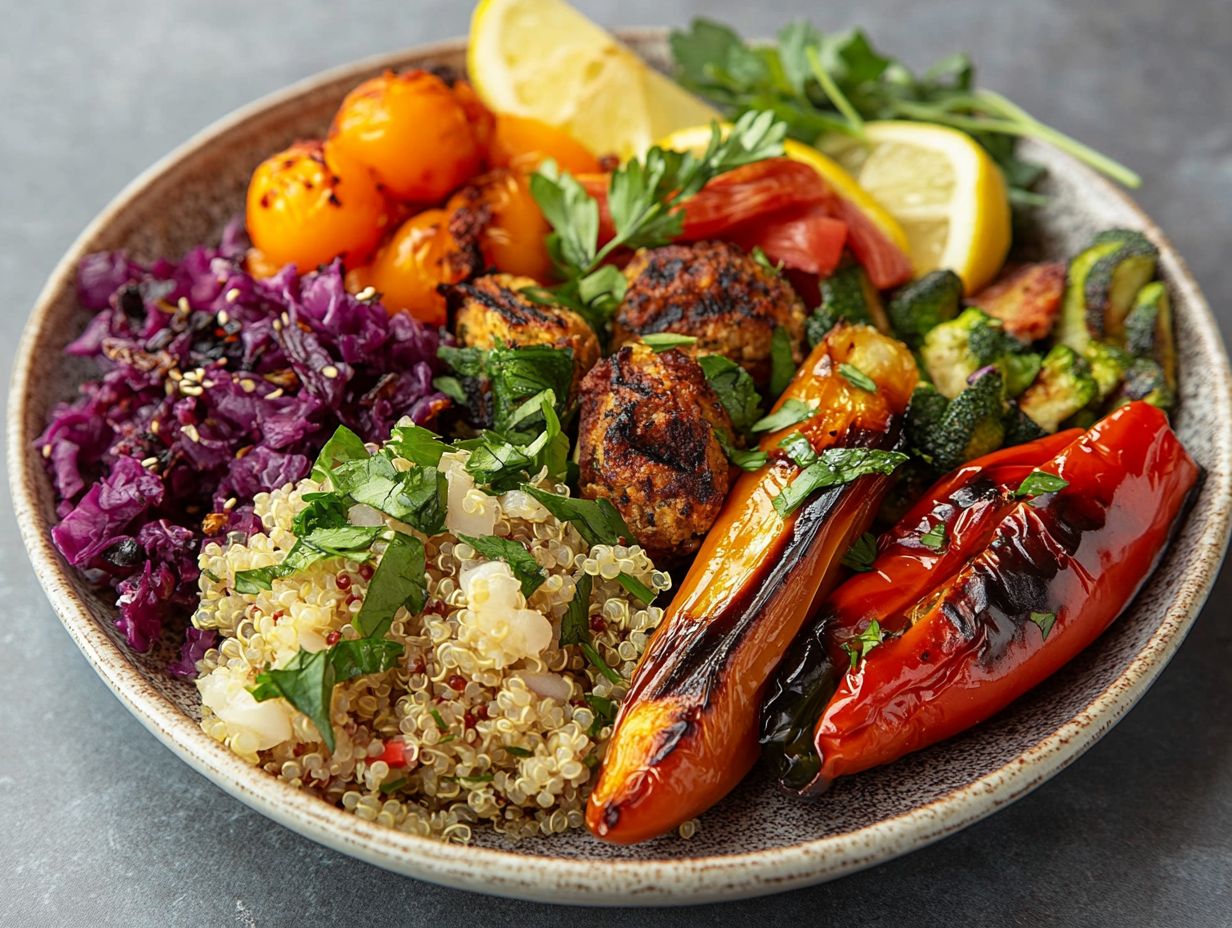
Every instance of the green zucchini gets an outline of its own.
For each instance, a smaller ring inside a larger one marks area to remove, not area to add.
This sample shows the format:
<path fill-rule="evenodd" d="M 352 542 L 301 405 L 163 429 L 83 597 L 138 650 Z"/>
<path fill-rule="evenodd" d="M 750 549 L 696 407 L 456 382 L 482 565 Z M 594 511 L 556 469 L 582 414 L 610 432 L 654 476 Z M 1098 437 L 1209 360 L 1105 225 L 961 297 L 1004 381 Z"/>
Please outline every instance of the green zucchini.
<path fill-rule="evenodd" d="M 1055 432 L 1063 422 L 1082 410 L 1098 399 L 1098 386 L 1086 359 L 1067 345 L 1056 345 L 1046 354 L 1037 378 L 1018 399 L 1019 410 L 1048 433 Z"/>
<path fill-rule="evenodd" d="M 891 299 L 887 307 L 887 315 L 894 334 L 914 348 L 919 346 L 928 331 L 958 315 L 963 293 L 962 280 L 951 270 L 938 270 L 930 273 L 900 288 Z"/>
<path fill-rule="evenodd" d="M 820 283 L 821 304 L 806 322 L 806 335 L 810 347 L 815 347 L 832 327 L 840 321 L 872 325 L 884 334 L 890 334 L 890 327 L 880 295 L 869 279 L 867 274 L 859 264 L 852 262 L 842 265 Z"/>
<path fill-rule="evenodd" d="M 1059 342 L 1084 353 L 1092 340 L 1106 340 L 1117 345 L 1123 344 L 1125 320 L 1140 289 L 1154 277 L 1158 261 L 1158 251 L 1141 233 L 1122 229 L 1113 229 L 1097 234 L 1089 246 L 1072 259 L 1068 267 L 1059 328 Z"/>
<path fill-rule="evenodd" d="M 1133 307 L 1125 321 L 1125 336 L 1126 348 L 1133 357 L 1152 359 L 1160 366 L 1170 388 L 1175 391 L 1177 366 L 1173 322 L 1167 289 L 1163 283 L 1158 281 L 1147 284 L 1139 291 Z"/>

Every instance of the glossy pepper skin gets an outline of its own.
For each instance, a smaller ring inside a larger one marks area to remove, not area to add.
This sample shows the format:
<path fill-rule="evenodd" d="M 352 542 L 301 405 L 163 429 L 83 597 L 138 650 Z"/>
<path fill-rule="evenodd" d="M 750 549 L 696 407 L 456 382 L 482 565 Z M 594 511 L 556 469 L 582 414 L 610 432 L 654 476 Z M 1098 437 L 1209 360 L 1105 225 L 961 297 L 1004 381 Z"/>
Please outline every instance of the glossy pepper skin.
<path fill-rule="evenodd" d="M 771 689 L 763 715 L 763 740 L 785 786 L 805 792 L 823 791 L 835 778 L 881 765 L 952 736 L 985 719 L 1044 680 L 1091 643 L 1124 610 L 1156 566 L 1201 473 L 1155 406 L 1134 402 L 1114 412 L 1087 432 L 1062 433 L 975 460 L 941 481 L 882 540 L 874 567 L 837 588 L 819 623 L 798 640 Z M 1068 484 L 1057 491 L 1024 497 L 1014 493 L 1034 470 L 1058 476 Z M 865 652 L 859 640 L 876 620 L 884 637 Z"/>
<path fill-rule="evenodd" d="M 841 558 L 852 540 L 866 529 L 890 482 L 887 476 L 867 476 L 817 493 L 786 519 L 773 508 L 773 499 L 800 470 L 777 447 L 788 432 L 800 431 L 817 451 L 831 446 L 892 448 L 899 438 L 902 415 L 917 377 L 912 357 L 900 344 L 866 326 L 838 326 L 815 348 L 779 402 L 794 398 L 817 406 L 813 418 L 764 437 L 760 447 L 773 457 L 770 464 L 739 479 L 670 606 L 635 673 L 615 727 L 600 776 L 587 804 L 587 825 L 599 838 L 627 844 L 663 834 L 713 805 L 743 777 L 756 759 L 759 693 L 812 608 L 833 583 Z M 871 392 L 857 388 L 838 372 L 843 362 L 860 367 L 879 387 Z"/>

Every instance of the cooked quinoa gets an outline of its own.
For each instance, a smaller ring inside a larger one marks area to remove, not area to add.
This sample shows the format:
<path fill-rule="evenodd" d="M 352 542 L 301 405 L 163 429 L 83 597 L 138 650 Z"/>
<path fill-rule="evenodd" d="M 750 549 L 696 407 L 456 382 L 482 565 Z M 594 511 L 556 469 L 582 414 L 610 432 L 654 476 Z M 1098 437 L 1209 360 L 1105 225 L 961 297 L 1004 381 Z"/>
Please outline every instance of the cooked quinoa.
<path fill-rule="evenodd" d="M 671 584 L 638 546 L 587 544 L 571 524 L 559 521 L 522 489 L 488 496 L 463 469 L 467 451 L 444 454 L 440 466 L 448 481 L 447 531 L 424 539 L 428 601 L 421 615 L 399 609 L 386 636 L 405 648 L 394 669 L 337 684 L 330 709 L 337 745 L 330 753 L 312 721 L 280 697 L 258 703 L 249 691 L 262 669 L 285 666 L 302 649 L 313 652 L 358 635 L 350 620 L 359 612 L 374 566 L 332 557 L 272 583 L 271 589 L 248 594 L 235 591 L 235 572 L 279 563 L 296 542 L 291 520 L 322 485 L 309 479 L 255 497 L 255 511 L 266 530 L 247 539 L 207 545 L 201 555 L 201 602 L 192 622 L 224 636 L 198 663 L 204 730 L 245 759 L 366 819 L 413 833 L 467 843 L 476 824 L 485 823 L 513 839 L 581 827 L 590 780 L 604 753 L 612 726 L 598 723 L 590 702 L 619 701 L 663 609 L 643 606 L 615 580 L 622 571 L 659 592 Z M 614 684 L 573 646 L 558 646 L 560 624 L 583 573 L 594 578 L 588 612 L 593 646 L 623 681 Z M 457 534 L 494 535 L 522 543 L 548 575 L 527 601 L 507 563 L 484 559 Z M 563 495 L 569 490 L 541 475 L 533 485 Z M 352 514 L 355 521 L 387 518 L 369 510 Z M 414 465 L 395 458 L 401 471 Z"/>

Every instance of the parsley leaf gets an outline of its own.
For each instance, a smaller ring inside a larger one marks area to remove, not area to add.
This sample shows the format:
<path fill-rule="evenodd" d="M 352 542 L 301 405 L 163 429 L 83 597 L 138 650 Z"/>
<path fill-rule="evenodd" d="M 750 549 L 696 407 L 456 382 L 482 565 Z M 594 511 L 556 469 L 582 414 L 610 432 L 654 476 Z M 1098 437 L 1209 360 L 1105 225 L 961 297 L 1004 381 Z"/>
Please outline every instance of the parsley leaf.
<path fill-rule="evenodd" d="M 710 386 L 728 413 L 737 432 L 745 432 L 761 417 L 761 397 L 750 374 L 737 363 L 721 355 L 704 355 L 697 360 Z"/>
<path fill-rule="evenodd" d="M 395 532 L 373 574 L 359 612 L 352 621 L 353 627 L 365 638 L 379 638 L 387 632 L 398 609 L 404 606 L 414 614 L 422 610 L 426 600 L 425 567 L 425 553 L 423 545 L 418 538 Z"/>
<path fill-rule="evenodd" d="M 394 665 L 404 649 L 400 643 L 386 640 L 362 638 L 340 641 L 328 649 L 315 652 L 301 650 L 282 668 L 268 669 L 259 674 L 250 692 L 258 702 L 277 697 L 283 698 L 313 722 L 331 753 L 336 744 L 330 717 L 333 690 L 336 684 L 359 676 L 386 671 Z"/>
<path fill-rule="evenodd" d="M 528 599 L 547 578 L 546 572 L 524 545 L 518 542 L 492 535 L 479 537 L 461 534 L 457 536 L 487 560 L 501 560 L 508 565 L 520 584 L 523 595 Z"/>
<path fill-rule="evenodd" d="M 617 712 L 617 703 L 605 697 L 590 693 L 584 697 L 594 716 L 594 720 L 591 725 L 588 733 L 591 738 L 595 737 L 601 732 L 603 728 L 614 724 Z"/>
<path fill-rule="evenodd" d="M 716 121 L 704 153 L 676 152 L 653 146 L 641 158 L 630 159 L 610 175 L 605 196 L 614 234 L 602 247 L 598 246 L 600 204 L 573 176 L 548 159 L 530 179 L 531 193 L 552 229 L 546 239 L 547 249 L 563 282 L 551 291 L 552 297 L 582 313 L 600 333 L 605 335 L 609 319 L 623 296 L 626 281 L 616 269 L 603 266 L 617 249 L 651 247 L 671 242 L 683 228 L 682 204 L 696 194 L 713 178 L 746 164 L 782 154 L 786 127 L 771 113 L 743 113 L 725 135 Z"/>
<path fill-rule="evenodd" d="M 590 663 L 598 669 L 601 674 L 611 682 L 615 684 L 626 682 L 624 678 L 605 661 L 591 642 L 583 642 L 580 649 Z"/>
<path fill-rule="evenodd" d="M 1042 640 L 1046 640 L 1056 621 L 1057 615 L 1051 612 L 1031 612 L 1029 616 L 1030 621 L 1037 625 L 1041 631 L 1042 635 Z"/>
<path fill-rule="evenodd" d="M 847 363 L 840 363 L 838 372 L 850 383 L 857 388 L 873 394 L 877 391 L 877 383 L 859 368 Z"/>
<path fill-rule="evenodd" d="M 590 642 L 589 605 L 593 584 L 592 575 L 584 574 L 575 581 L 576 586 L 575 595 L 566 608 L 566 612 L 561 621 L 558 644 L 562 647 L 572 644 L 584 644 Z"/>
<path fill-rule="evenodd" d="M 409 460 L 422 467 L 438 467 L 441 455 L 450 450 L 450 446 L 436 434 L 421 426 L 412 424 L 393 428 L 390 440 L 387 444 L 399 457 Z"/>
<path fill-rule="evenodd" d="M 859 572 L 866 572 L 872 569 L 878 553 L 877 537 L 870 532 L 865 532 L 854 541 L 842 559 L 842 564 L 850 569 Z"/>
<path fill-rule="evenodd" d="M 534 498 L 559 520 L 570 522 L 589 545 L 604 544 L 614 545 L 632 537 L 631 533 L 620 514 L 607 499 L 589 500 L 558 495 L 530 485 L 525 485 L 521 488 Z"/>
<path fill-rule="evenodd" d="M 825 35 L 807 23 L 791 24 L 780 31 L 777 45 L 752 47 L 727 26 L 697 18 L 687 30 L 674 30 L 670 39 L 678 82 L 712 101 L 729 114 L 770 111 L 785 122 L 791 135 L 810 144 L 863 134 L 865 120 L 903 119 L 937 123 L 966 133 L 987 150 L 1005 174 L 1014 203 L 1038 202 L 1040 198 L 1027 189 L 1044 174 L 1043 168 L 1017 156 L 1017 140 L 1024 136 L 1051 143 L 1127 186 L 1138 187 L 1139 177 L 1124 166 L 1044 124 L 1001 95 L 976 87 L 973 66 L 965 55 L 949 56 L 917 76 L 902 64 L 877 52 L 860 30 Z"/>
<path fill-rule="evenodd" d="M 645 605 L 650 606 L 654 601 L 658 594 L 640 580 L 625 572 L 620 572 L 616 578 L 617 582 L 630 594 Z"/>
<path fill-rule="evenodd" d="M 861 448 L 827 448 L 819 457 L 817 461 L 805 468 L 774 498 L 773 505 L 776 511 L 785 518 L 792 513 L 817 490 L 851 482 L 862 476 L 874 474 L 890 474 L 909 457 L 900 452 Z"/>
<path fill-rule="evenodd" d="M 805 468 L 817 461 L 817 454 L 810 441 L 801 433 L 797 431 L 789 434 L 779 442 L 779 446 L 798 467 Z"/>
<path fill-rule="evenodd" d="M 660 353 L 671 348 L 694 345 L 697 341 L 697 337 L 667 332 L 660 332 L 656 333 L 648 333 L 640 336 L 640 341 L 651 348 L 654 353 Z"/>
<path fill-rule="evenodd" d="M 1039 470 L 1035 470 L 1026 477 L 1015 491 L 1014 496 L 1020 498 L 1030 498 L 1044 494 L 1057 492 L 1067 487 L 1070 483 L 1059 476 Z"/>
<path fill-rule="evenodd" d="M 729 461 L 744 470 L 750 472 L 755 472 L 767 464 L 769 459 L 767 453 L 758 449 L 740 449 L 733 444 L 725 429 L 715 429 L 714 434 Z"/>
<path fill-rule="evenodd" d="M 347 461 L 365 458 L 370 456 L 362 439 L 354 432 L 345 426 L 339 425 L 330 439 L 325 443 L 312 467 L 311 475 L 314 480 L 323 481 L 336 466 Z"/>
<path fill-rule="evenodd" d="M 510 419 L 527 400 L 550 390 L 553 398 L 568 398 L 573 379 L 574 369 L 572 349 L 540 345 L 529 345 L 515 348 L 494 348 L 488 353 L 487 371 L 491 386 L 494 428 L 503 432 L 518 424 L 527 429 L 525 415 L 516 423 Z"/>
<path fill-rule="evenodd" d="M 850 641 L 843 644 L 843 650 L 849 654 L 851 670 L 858 666 L 860 660 L 864 658 L 884 640 L 884 632 L 877 620 L 873 618 L 865 630 Z"/>
<path fill-rule="evenodd" d="M 945 547 L 947 542 L 946 535 L 946 522 L 939 521 L 934 525 L 918 539 L 921 545 L 938 552 L 942 551 Z"/>
<path fill-rule="evenodd" d="M 769 385 L 770 396 L 777 398 L 785 391 L 796 374 L 796 365 L 793 358 L 790 337 L 783 326 L 775 326 L 772 336 L 770 350 L 771 371 Z"/>
<path fill-rule="evenodd" d="M 813 417 L 817 413 L 817 408 L 793 397 L 785 401 L 779 409 L 753 423 L 750 431 L 757 432 L 769 432 L 781 430 L 805 421 Z"/>

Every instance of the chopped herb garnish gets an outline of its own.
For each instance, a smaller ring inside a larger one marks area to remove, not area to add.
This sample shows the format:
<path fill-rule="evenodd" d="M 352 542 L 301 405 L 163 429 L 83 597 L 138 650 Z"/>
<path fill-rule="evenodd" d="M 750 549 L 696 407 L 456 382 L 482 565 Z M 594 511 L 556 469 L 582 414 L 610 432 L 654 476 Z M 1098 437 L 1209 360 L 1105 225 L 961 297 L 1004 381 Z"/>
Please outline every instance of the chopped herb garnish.
<path fill-rule="evenodd" d="M 771 262 L 764 250 L 759 246 L 754 245 L 750 252 L 751 257 L 761 266 L 768 271 L 776 275 L 781 275 L 782 270 L 784 265 L 781 261 L 777 264 Z"/>
<path fill-rule="evenodd" d="M 558 495 L 530 485 L 525 485 L 521 488 L 535 499 L 559 520 L 571 523 L 588 544 L 620 544 L 623 540 L 631 537 L 630 531 L 615 507 L 607 499 L 588 500 Z"/>
<path fill-rule="evenodd" d="M 746 432 L 761 417 L 762 399 L 750 374 L 737 363 L 721 355 L 704 355 L 697 360 L 710 386 L 730 416 L 734 429 L 741 433 Z"/>
<path fill-rule="evenodd" d="M 589 605 L 593 584 L 592 576 L 584 573 L 576 582 L 575 595 L 568 605 L 561 622 L 558 644 L 562 647 L 573 644 L 584 644 L 590 642 Z"/>
<path fill-rule="evenodd" d="M 401 777 L 394 780 L 385 782 L 379 786 L 379 790 L 384 796 L 392 793 L 403 787 L 408 781 L 408 777 Z"/>
<path fill-rule="evenodd" d="M 457 404 L 464 406 L 468 403 L 468 397 L 460 380 L 455 376 L 443 375 L 433 379 L 432 383 L 434 388 L 447 396 Z"/>
<path fill-rule="evenodd" d="M 750 431 L 757 432 L 769 432 L 781 430 L 808 420 L 816 414 L 816 407 L 797 399 L 792 398 L 785 401 L 779 409 L 753 423 Z"/>
<path fill-rule="evenodd" d="M 535 753 L 527 749 L 517 746 L 505 746 L 504 750 L 513 756 L 523 758 L 533 757 Z"/>
<path fill-rule="evenodd" d="M 592 738 L 596 738 L 603 728 L 612 725 L 615 721 L 617 710 L 617 703 L 610 699 L 592 693 L 586 694 L 585 699 L 595 717 L 589 729 L 588 735 Z"/>
<path fill-rule="evenodd" d="M 801 432 L 792 432 L 779 442 L 779 447 L 786 453 L 790 460 L 799 467 L 804 468 L 814 463 L 817 459 L 817 455 L 810 441 Z"/>
<path fill-rule="evenodd" d="M 412 425 L 394 427 L 388 446 L 400 457 L 409 460 L 422 467 L 438 467 L 442 455 L 450 449 L 450 445 L 430 430 L 417 425 Z"/>
<path fill-rule="evenodd" d="M 581 645 L 581 650 L 585 657 L 612 683 L 617 684 L 625 682 L 623 677 L 606 663 L 593 644 L 586 642 Z"/>
<path fill-rule="evenodd" d="M 334 685 L 356 677 L 389 670 L 403 652 L 402 644 L 386 640 L 361 638 L 340 641 L 331 647 L 318 652 L 300 651 L 282 668 L 265 670 L 259 675 L 250 691 L 257 702 L 278 697 L 286 699 L 292 706 L 312 720 L 331 753 L 335 747 L 335 738 L 330 719 L 330 709 Z"/>
<path fill-rule="evenodd" d="M 920 544 L 935 551 L 940 551 L 944 549 L 946 545 L 946 524 L 939 521 L 919 538 Z"/>
<path fill-rule="evenodd" d="M 477 783 L 488 783 L 494 780 L 494 773 L 485 773 L 477 775 L 459 775 L 455 778 L 462 781 Z"/>
<path fill-rule="evenodd" d="M 1030 621 L 1037 625 L 1041 631 L 1042 635 L 1042 639 L 1046 640 L 1056 621 L 1057 617 L 1055 613 L 1051 612 L 1031 612 L 1029 616 Z"/>
<path fill-rule="evenodd" d="M 518 542 L 492 535 L 479 537 L 459 534 L 458 537 L 486 559 L 502 561 L 508 565 L 520 584 L 524 597 L 529 598 L 547 578 L 546 572 L 524 545 Z"/>
<path fill-rule="evenodd" d="M 786 518 L 811 496 L 816 490 L 848 483 L 862 476 L 876 474 L 890 474 L 909 457 L 905 453 L 861 448 L 829 448 L 822 452 L 817 461 L 802 470 L 775 498 L 773 504 L 776 511 Z"/>
<path fill-rule="evenodd" d="M 857 388 L 873 394 L 877 391 L 877 383 L 859 368 L 848 363 L 840 363 L 838 372 L 850 383 Z"/>
<path fill-rule="evenodd" d="M 842 559 L 842 564 L 850 569 L 859 572 L 865 572 L 871 570 L 878 553 L 877 537 L 870 532 L 865 532 L 854 541 Z"/>
<path fill-rule="evenodd" d="M 884 640 L 884 633 L 878 621 L 873 618 L 865 630 L 850 641 L 843 644 L 843 650 L 849 654 L 851 670 L 858 666 L 860 660 L 865 657 Z"/>
<path fill-rule="evenodd" d="M 796 365 L 793 357 L 791 341 L 786 329 L 781 326 L 775 326 L 772 336 L 770 350 L 771 371 L 769 385 L 770 397 L 777 398 L 788 387 L 796 373 Z"/>
<path fill-rule="evenodd" d="M 421 611 L 426 600 L 425 569 L 425 553 L 423 545 L 418 538 L 395 532 L 373 574 L 359 612 L 352 621 L 354 628 L 365 637 L 379 638 L 387 632 L 397 611 L 404 606 L 414 613 Z"/>
<path fill-rule="evenodd" d="M 617 582 L 630 594 L 646 606 L 652 604 L 657 596 L 657 593 L 637 578 L 625 572 L 620 572 L 616 578 Z"/>
<path fill-rule="evenodd" d="M 443 733 L 448 730 L 447 724 L 438 710 L 430 707 L 429 712 L 433 719 L 439 731 Z"/>
<path fill-rule="evenodd" d="M 354 432 L 345 426 L 340 425 L 322 448 L 312 468 L 311 475 L 314 480 L 321 481 L 325 480 L 334 467 L 351 460 L 366 458 L 369 454 L 362 439 Z"/>
<path fill-rule="evenodd" d="M 742 449 L 735 447 L 725 430 L 715 428 L 714 434 L 726 456 L 730 462 L 745 471 L 754 472 L 760 469 L 768 463 L 769 458 L 767 454 L 759 449 Z"/>
<path fill-rule="evenodd" d="M 660 353 L 668 349 L 692 345 L 697 342 L 697 337 L 667 332 L 649 333 L 641 336 L 641 341 L 646 345 L 651 348 L 654 353 Z"/>
<path fill-rule="evenodd" d="M 1019 498 L 1030 498 L 1044 494 L 1058 492 L 1069 485 L 1067 481 L 1056 475 L 1039 470 L 1035 470 L 1021 482 L 1014 495 Z"/>

